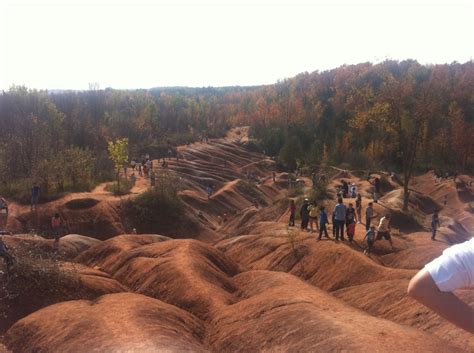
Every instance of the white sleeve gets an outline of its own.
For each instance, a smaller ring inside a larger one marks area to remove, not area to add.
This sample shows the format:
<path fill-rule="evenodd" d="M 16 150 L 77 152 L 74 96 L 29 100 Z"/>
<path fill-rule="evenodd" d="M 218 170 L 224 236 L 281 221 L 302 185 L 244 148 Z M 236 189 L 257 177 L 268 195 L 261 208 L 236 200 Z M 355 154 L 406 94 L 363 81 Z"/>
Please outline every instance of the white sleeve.
<path fill-rule="evenodd" d="M 425 268 L 429 273 L 436 284 L 440 291 L 447 292 L 451 292 L 459 288 L 466 288 L 474 286 L 474 238 L 469 241 L 455 245 L 445 250 L 442 255 L 426 265 Z"/>

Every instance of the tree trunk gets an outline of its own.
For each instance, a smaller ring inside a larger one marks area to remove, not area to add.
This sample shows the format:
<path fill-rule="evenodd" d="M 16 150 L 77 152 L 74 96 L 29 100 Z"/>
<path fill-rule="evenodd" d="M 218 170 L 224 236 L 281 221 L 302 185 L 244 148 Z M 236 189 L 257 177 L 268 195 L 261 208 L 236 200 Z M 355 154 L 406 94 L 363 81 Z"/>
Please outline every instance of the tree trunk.
<path fill-rule="evenodd" d="M 120 169 L 117 173 L 117 193 L 120 193 Z"/>
<path fill-rule="evenodd" d="M 409 190 L 408 185 L 408 181 L 405 177 L 405 181 L 403 187 L 404 191 L 403 198 L 403 211 L 408 211 L 409 197 Z"/>

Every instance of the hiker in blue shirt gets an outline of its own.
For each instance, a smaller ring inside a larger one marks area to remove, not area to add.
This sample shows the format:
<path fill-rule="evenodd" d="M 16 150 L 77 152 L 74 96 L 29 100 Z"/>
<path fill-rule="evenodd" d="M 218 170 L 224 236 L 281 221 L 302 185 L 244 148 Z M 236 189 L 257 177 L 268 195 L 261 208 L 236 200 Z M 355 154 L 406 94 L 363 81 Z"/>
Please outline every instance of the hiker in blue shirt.
<path fill-rule="evenodd" d="M 32 187 L 31 192 L 32 196 L 31 201 L 31 210 L 33 210 L 33 207 L 36 211 L 40 193 L 40 186 L 35 182 Z"/>
<path fill-rule="evenodd" d="M 338 241 L 340 235 L 341 241 L 344 241 L 344 225 L 346 221 L 346 208 L 343 202 L 342 198 L 338 198 L 338 201 L 333 211 L 335 224 L 334 223 L 335 231 L 335 240 Z"/>
<path fill-rule="evenodd" d="M 329 224 L 327 215 L 325 211 L 325 207 L 321 205 L 320 210 L 320 225 L 318 241 L 321 240 L 322 234 L 324 230 L 325 236 L 325 237 L 329 239 L 329 236 L 326 228 L 326 224 Z"/>

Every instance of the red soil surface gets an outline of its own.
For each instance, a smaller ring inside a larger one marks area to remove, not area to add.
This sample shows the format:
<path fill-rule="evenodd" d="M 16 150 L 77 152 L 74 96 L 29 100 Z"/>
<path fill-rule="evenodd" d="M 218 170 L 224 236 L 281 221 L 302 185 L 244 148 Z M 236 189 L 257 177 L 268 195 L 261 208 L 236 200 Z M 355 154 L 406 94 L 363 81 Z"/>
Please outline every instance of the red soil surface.
<path fill-rule="evenodd" d="M 409 280 L 417 271 L 451 245 L 468 239 L 473 230 L 471 177 L 465 175 L 436 184 L 432 173 L 415 177 L 410 187 L 409 212 L 402 212 L 403 192 L 398 182 L 381 173 L 383 194 L 375 208 L 377 219 L 389 212 L 392 216 L 393 251 L 386 241 L 378 241 L 371 256 L 363 255 L 365 224 L 356 225 L 355 244 L 324 239 L 318 242 L 315 235 L 288 226 L 287 199 L 288 174 L 279 172 L 272 181 L 273 161 L 260 154 L 246 151 L 247 128 L 235 128 L 225 138 L 178 147 L 182 160 L 169 159 L 169 172 L 181 177 L 182 189 L 180 194 L 186 205 L 187 220 L 195 226 L 172 233 L 168 224 L 162 234 L 124 234 L 127 230 L 121 212 L 121 200 L 104 191 L 103 185 L 88 193 L 75 194 L 40 206 L 38 212 L 32 214 L 27 207 L 13 204 L 9 228 L 22 232 L 33 226 L 37 229 L 48 226 L 50 213 L 59 211 L 72 231 L 89 236 L 69 235 L 61 239 L 58 249 L 51 240 L 28 236 L 5 237 L 5 241 L 15 253 L 29 258 L 28 253 L 40 250 L 47 259 L 56 259 L 55 277 L 65 277 L 54 297 L 44 289 L 54 276 L 40 271 L 30 275 L 37 284 L 36 291 L 23 294 L 22 303 L 32 294 L 36 299 L 21 312 L 19 303 L 12 303 L 2 341 L 12 352 L 151 352 L 155 351 L 272 352 L 474 352 L 474 340 L 471 335 L 454 326 L 407 296 L 406 291 Z M 370 200 L 372 185 L 356 172 L 338 170 L 327 186 L 330 197 L 325 203 L 327 210 L 332 211 L 337 186 L 344 180 L 356 184 L 363 197 L 363 209 Z M 435 207 L 439 212 L 442 225 L 434 242 L 430 238 L 430 216 Z M 148 188 L 147 180 L 139 178 L 137 185 L 124 199 L 134 197 Z M 474 289 L 457 291 L 459 296 L 474 307 Z M 311 181 L 302 176 L 303 193 L 309 194 Z M 209 200 L 205 188 L 210 183 L 216 188 Z M 71 199 L 88 207 L 69 207 Z"/>

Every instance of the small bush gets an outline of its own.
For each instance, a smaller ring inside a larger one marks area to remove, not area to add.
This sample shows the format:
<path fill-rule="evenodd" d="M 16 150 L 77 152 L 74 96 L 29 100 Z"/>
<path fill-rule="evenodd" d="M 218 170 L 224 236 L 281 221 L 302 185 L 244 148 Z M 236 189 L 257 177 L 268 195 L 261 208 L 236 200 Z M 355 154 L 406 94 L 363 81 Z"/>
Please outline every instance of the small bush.
<path fill-rule="evenodd" d="M 249 139 L 245 144 L 246 149 L 252 152 L 263 152 L 261 144 L 256 140 L 252 139 Z"/>
<path fill-rule="evenodd" d="M 319 204 L 320 202 L 325 200 L 329 198 L 329 195 L 327 189 L 327 184 L 325 183 L 319 183 L 310 191 L 309 198 L 312 202 L 313 201 L 317 202 Z"/>
<path fill-rule="evenodd" d="M 126 217 L 129 223 L 131 223 L 133 228 L 137 228 L 140 232 L 154 232 L 169 228 L 175 228 L 180 225 L 184 215 L 185 207 L 178 194 L 179 187 L 179 179 L 166 175 L 161 175 L 157 180 L 156 186 L 150 189 L 133 199 L 127 202 L 125 206 Z"/>
<path fill-rule="evenodd" d="M 120 195 L 125 195 L 130 193 L 130 191 L 133 187 L 131 182 L 127 179 L 121 179 L 120 184 L 119 186 L 116 181 L 106 185 L 105 189 L 106 191 L 111 192 L 115 195 L 119 196 Z"/>

